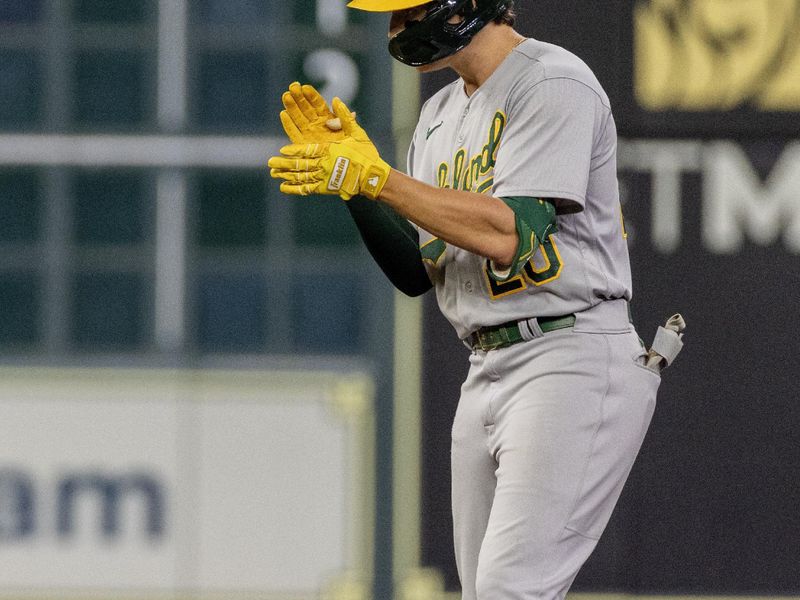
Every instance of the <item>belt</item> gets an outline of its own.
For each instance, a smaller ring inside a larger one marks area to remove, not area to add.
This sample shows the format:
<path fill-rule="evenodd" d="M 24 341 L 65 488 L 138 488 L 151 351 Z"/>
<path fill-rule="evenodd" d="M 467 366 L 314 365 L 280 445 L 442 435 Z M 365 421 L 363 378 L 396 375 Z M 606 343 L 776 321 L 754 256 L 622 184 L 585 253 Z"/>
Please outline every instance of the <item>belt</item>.
<path fill-rule="evenodd" d="M 528 320 L 522 320 L 481 328 L 469 335 L 465 341 L 474 350 L 480 349 L 486 351 L 507 347 L 534 337 L 534 333 L 524 337 L 519 327 L 525 327 L 531 330 Z M 576 319 L 574 313 L 565 316 L 553 317 L 542 317 L 535 319 L 541 332 L 545 333 L 574 326 Z"/>

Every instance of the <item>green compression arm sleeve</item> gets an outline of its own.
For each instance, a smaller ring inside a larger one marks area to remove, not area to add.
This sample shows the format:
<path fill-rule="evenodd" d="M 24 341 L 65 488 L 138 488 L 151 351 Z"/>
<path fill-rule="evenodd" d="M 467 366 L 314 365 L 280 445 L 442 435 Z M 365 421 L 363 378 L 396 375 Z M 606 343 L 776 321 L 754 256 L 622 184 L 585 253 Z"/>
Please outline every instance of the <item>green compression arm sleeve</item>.
<path fill-rule="evenodd" d="M 495 271 L 494 267 L 490 262 L 489 274 L 495 281 L 503 282 L 517 275 L 531 258 L 536 249 L 546 240 L 549 235 L 557 231 L 556 212 L 555 206 L 547 200 L 529 197 L 506 197 L 500 199 L 512 209 L 515 215 L 515 223 L 519 241 L 516 254 L 508 270 L 501 273 Z"/>
<path fill-rule="evenodd" d="M 423 264 L 419 246 L 419 234 L 413 226 L 389 207 L 379 202 L 359 196 L 355 196 L 345 203 L 370 254 L 393 285 L 408 296 L 419 296 L 433 286 Z"/>

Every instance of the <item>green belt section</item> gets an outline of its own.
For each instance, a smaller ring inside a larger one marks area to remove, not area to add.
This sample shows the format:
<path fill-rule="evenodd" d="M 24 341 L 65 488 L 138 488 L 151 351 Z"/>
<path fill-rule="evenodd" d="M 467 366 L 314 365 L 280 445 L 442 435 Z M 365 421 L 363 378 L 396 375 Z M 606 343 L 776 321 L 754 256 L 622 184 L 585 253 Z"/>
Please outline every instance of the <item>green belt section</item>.
<path fill-rule="evenodd" d="M 482 328 L 470 335 L 468 340 L 473 349 L 478 349 L 486 351 L 502 348 L 524 341 L 517 322 L 513 322 L 495 326 Z M 576 319 L 574 314 L 557 317 L 543 317 L 537 319 L 540 329 L 545 333 L 574 326 Z"/>

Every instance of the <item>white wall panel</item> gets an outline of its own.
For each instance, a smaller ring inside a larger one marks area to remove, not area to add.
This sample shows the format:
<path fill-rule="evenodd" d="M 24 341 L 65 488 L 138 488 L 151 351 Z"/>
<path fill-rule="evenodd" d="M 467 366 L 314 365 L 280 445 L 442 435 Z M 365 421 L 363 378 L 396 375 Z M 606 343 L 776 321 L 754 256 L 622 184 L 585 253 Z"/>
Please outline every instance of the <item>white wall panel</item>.
<path fill-rule="evenodd" d="M 0 369 L 0 597 L 63 597 L 81 593 L 100 593 L 109 598 L 139 595 L 166 597 L 257 595 L 261 597 L 317 598 L 321 590 L 356 581 L 356 588 L 367 590 L 371 572 L 373 472 L 370 382 L 360 375 L 301 373 Z"/>

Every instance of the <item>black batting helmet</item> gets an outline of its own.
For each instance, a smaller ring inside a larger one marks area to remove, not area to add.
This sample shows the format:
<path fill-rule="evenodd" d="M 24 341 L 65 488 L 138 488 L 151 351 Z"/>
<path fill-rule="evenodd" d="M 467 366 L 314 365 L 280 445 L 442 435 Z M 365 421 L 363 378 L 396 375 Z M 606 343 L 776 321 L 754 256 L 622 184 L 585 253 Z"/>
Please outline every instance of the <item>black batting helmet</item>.
<path fill-rule="evenodd" d="M 389 40 L 389 53 L 402 63 L 412 66 L 422 66 L 451 55 L 468 45 L 476 33 L 501 14 L 512 5 L 513 0 L 435 0 L 431 2 L 427 0 L 352 0 L 348 6 L 362 10 L 384 12 L 408 9 L 429 4 L 422 20 L 406 22 L 406 28 Z M 455 16 L 460 17 L 459 21 L 452 23 L 448 22 Z"/>

